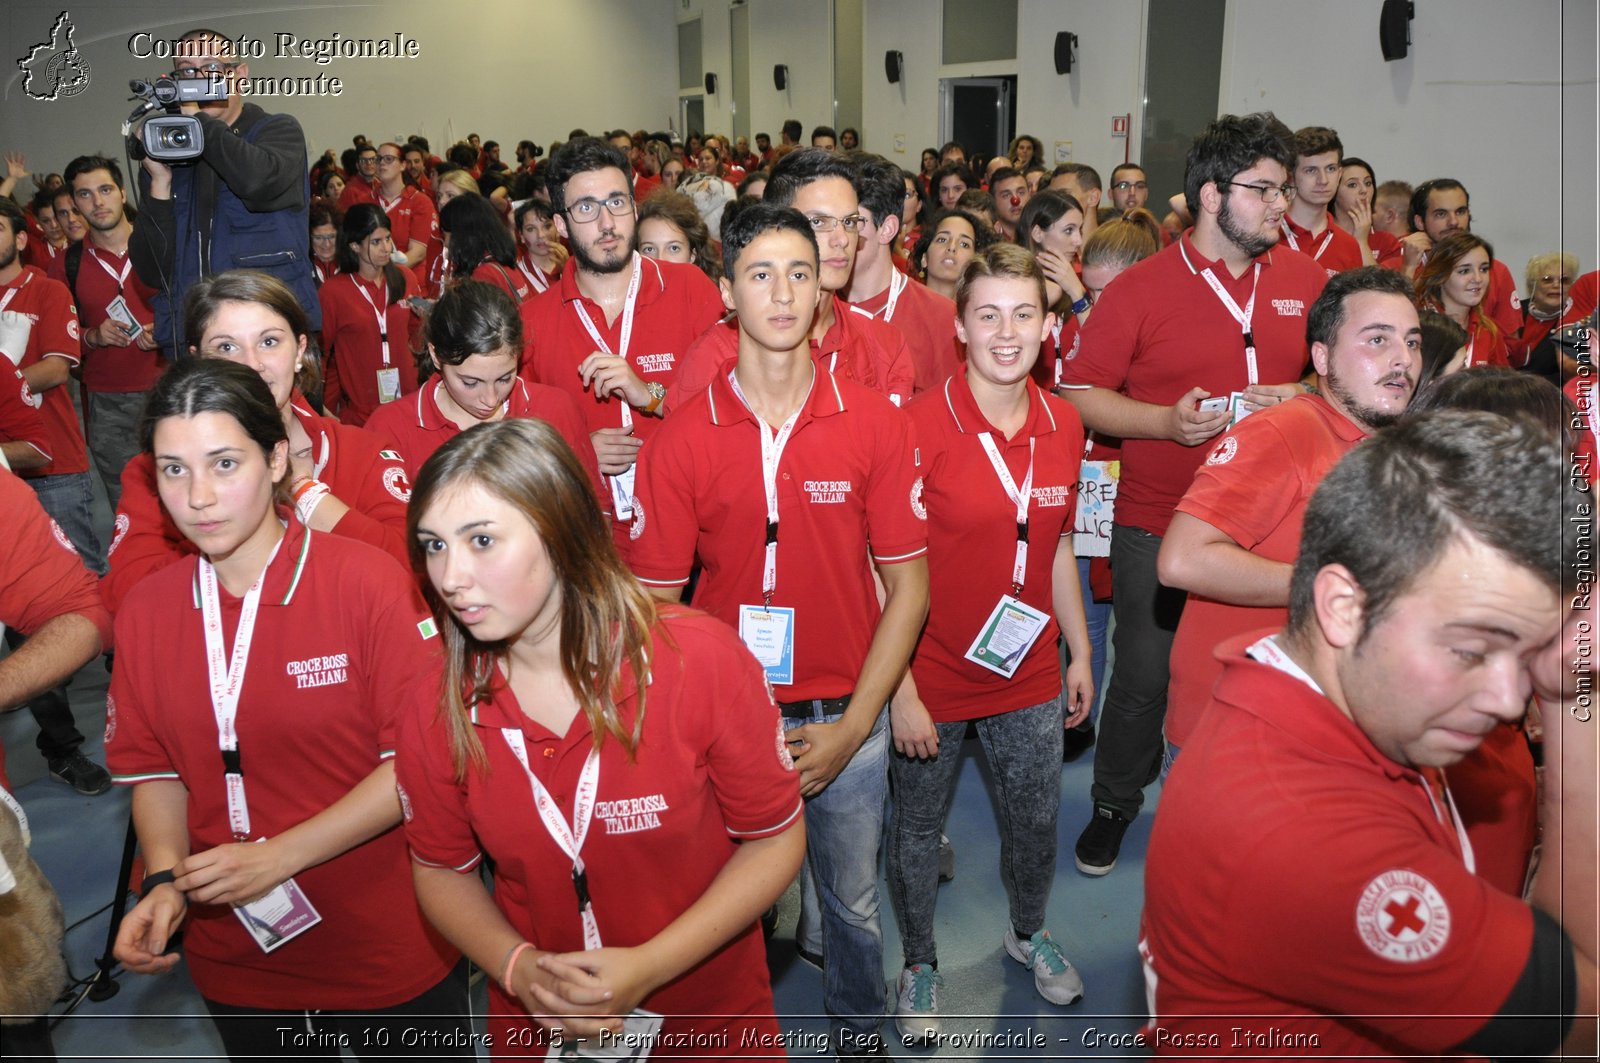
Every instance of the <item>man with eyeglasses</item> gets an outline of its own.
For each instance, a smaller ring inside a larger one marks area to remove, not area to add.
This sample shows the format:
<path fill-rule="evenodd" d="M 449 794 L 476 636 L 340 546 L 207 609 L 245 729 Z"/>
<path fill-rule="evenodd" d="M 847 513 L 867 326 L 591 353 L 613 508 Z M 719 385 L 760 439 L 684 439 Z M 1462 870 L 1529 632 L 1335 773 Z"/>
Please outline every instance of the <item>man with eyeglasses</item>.
<path fill-rule="evenodd" d="M 130 238 L 129 252 L 141 280 L 158 291 L 152 303 L 156 316 L 156 337 L 171 358 L 185 350 L 188 338 L 181 336 L 183 296 L 202 277 L 240 266 L 264 270 L 289 285 L 308 312 L 313 330 L 321 327 L 321 313 L 311 266 L 305 250 L 310 198 L 306 142 L 299 122 L 289 114 L 269 114 L 240 96 L 238 80 L 249 76 L 248 64 L 224 58 L 233 54 L 226 35 L 210 29 L 193 29 L 182 35 L 173 63 L 179 78 L 224 76 L 229 91 L 226 100 L 182 104 L 182 111 L 198 118 L 204 137 L 203 153 L 194 163 L 172 166 L 147 158 L 142 162 L 142 207 Z"/>
<path fill-rule="evenodd" d="M 423 262 L 429 243 L 439 232 L 438 213 L 431 200 L 413 185 L 407 184 L 403 149 L 396 142 L 385 142 L 377 148 L 378 185 L 376 202 L 388 217 L 394 246 L 396 263 L 414 269 Z"/>
<path fill-rule="evenodd" d="M 1353 235 L 1334 223 L 1327 209 L 1338 190 L 1343 160 L 1343 145 L 1335 131 L 1325 127 L 1307 126 L 1294 133 L 1295 161 L 1290 175 L 1294 192 L 1280 225 L 1284 243 L 1307 255 L 1324 267 L 1330 276 L 1341 271 L 1360 267 L 1364 261 L 1361 244 Z"/>
<path fill-rule="evenodd" d="M 1124 439 L 1112 553 L 1115 656 L 1096 747 L 1092 819 L 1076 845 L 1076 867 L 1086 875 L 1103 876 L 1114 868 L 1124 834 L 1143 803 L 1143 788 L 1156 778 L 1161 763 L 1171 647 L 1184 602 L 1183 592 L 1160 585 L 1155 561 L 1173 514 L 1209 449 L 1204 444 L 1247 414 L 1303 392 L 1299 381 L 1307 366 L 1306 314 L 1327 282 L 1327 272 L 1306 256 L 1276 247 L 1290 196 L 1289 174 L 1295 155 L 1288 129 L 1269 113 L 1218 118 L 1196 139 L 1186 160 L 1185 199 L 1196 224 L 1171 246 L 1131 268 L 1106 288 L 1083 330 L 1079 355 L 1064 365 L 1063 390 L 1089 428 Z"/>
<path fill-rule="evenodd" d="M 558 387 L 572 395 L 584 411 L 601 470 L 611 489 L 617 544 L 626 552 L 633 509 L 635 464 L 640 446 L 657 428 L 678 376 L 679 363 L 692 342 L 723 315 L 719 290 L 696 266 L 647 259 L 637 252 L 637 207 L 631 191 L 632 168 L 625 152 L 601 139 L 582 136 L 565 144 L 545 165 L 557 232 L 568 241 L 572 255 L 557 282 L 521 306 L 527 342 L 522 372 L 530 381 Z"/>
<path fill-rule="evenodd" d="M 763 201 L 796 208 L 807 218 L 819 245 L 821 259 L 818 274 L 820 294 L 809 329 L 811 355 L 822 369 L 885 395 L 898 406 L 909 400 L 914 391 L 915 373 L 912 357 L 900 332 L 891 325 L 852 311 L 845 297 L 856 261 L 857 245 L 865 223 L 854 186 L 855 166 L 837 153 L 821 148 L 806 148 L 790 152 L 775 165 L 763 195 Z M 685 401 L 704 390 L 738 351 L 738 329 L 731 321 L 706 332 L 690 349 L 680 368 L 678 396 L 668 401 Z"/>
<path fill-rule="evenodd" d="M 347 212 L 351 207 L 363 203 L 376 203 L 378 182 L 378 148 L 368 142 L 357 147 L 356 172 L 349 177 L 338 202 L 341 213 Z"/>
<path fill-rule="evenodd" d="M 1131 163 L 1117 164 L 1111 174 L 1111 197 L 1113 205 L 1121 212 L 1145 207 L 1149 197 L 1148 180 L 1146 173 L 1139 164 Z"/>

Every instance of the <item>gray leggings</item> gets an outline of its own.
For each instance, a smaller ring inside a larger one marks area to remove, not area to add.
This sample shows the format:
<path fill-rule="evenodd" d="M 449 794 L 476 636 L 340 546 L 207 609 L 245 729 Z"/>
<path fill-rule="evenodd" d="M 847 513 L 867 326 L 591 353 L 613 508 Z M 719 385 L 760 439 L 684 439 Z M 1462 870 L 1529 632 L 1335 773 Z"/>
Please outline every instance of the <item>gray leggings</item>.
<path fill-rule="evenodd" d="M 1000 873 L 1007 894 L 1012 928 L 1024 941 L 1043 927 L 1046 905 L 1055 875 L 1063 734 L 1063 705 L 1059 695 L 1048 702 L 973 721 L 994 779 L 1001 832 Z M 921 761 L 889 753 L 892 807 L 888 839 L 888 874 L 891 896 L 901 927 L 905 966 L 937 963 L 933 924 L 937 896 L 939 835 L 953 796 L 967 722 L 935 723 L 939 742 L 938 757 Z"/>

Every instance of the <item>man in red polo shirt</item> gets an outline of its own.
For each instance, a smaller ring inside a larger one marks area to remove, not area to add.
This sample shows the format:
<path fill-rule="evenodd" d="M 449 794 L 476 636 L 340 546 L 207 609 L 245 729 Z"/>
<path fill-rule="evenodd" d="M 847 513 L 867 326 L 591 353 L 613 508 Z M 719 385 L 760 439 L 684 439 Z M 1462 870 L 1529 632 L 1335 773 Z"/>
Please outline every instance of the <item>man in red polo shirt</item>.
<path fill-rule="evenodd" d="M 364 143 L 357 148 L 357 171 L 349 175 L 344 189 L 338 202 L 338 208 L 342 214 L 358 203 L 377 201 L 378 178 L 378 149 L 369 143 Z"/>
<path fill-rule="evenodd" d="M 1265 410 L 1239 424 L 1216 444 L 1177 508 L 1160 548 L 1157 570 L 1163 585 L 1189 592 L 1172 648 L 1165 733 L 1171 755 L 1187 742 L 1207 702 L 1220 665 L 1212 653 L 1219 642 L 1252 629 L 1282 625 L 1289 598 L 1289 577 L 1298 548 L 1303 513 L 1317 484 L 1347 451 L 1402 414 L 1413 395 L 1420 368 L 1421 330 L 1408 282 L 1396 272 L 1378 267 L 1363 267 L 1334 276 L 1307 315 L 1307 336 L 1317 377 L 1316 391 Z"/>
<path fill-rule="evenodd" d="M 1151 1018 L 1141 1037 L 1159 1055 L 1291 1058 L 1546 1057 L 1594 1058 L 1596 981 L 1597 744 L 1592 711 L 1592 615 L 1568 614 L 1561 583 L 1591 524 L 1586 495 L 1564 490 L 1568 462 L 1546 427 L 1483 413 L 1441 411 L 1410 419 L 1356 448 L 1322 481 L 1306 512 L 1285 630 L 1252 632 L 1222 645 L 1223 669 L 1212 700 L 1166 784 L 1147 852 L 1142 941 Z M 1544 718 L 1543 854 L 1527 903 L 1482 878 L 1445 773 L 1478 747 L 1486 733 L 1523 717 L 1531 689 Z"/>
<path fill-rule="evenodd" d="M 1449 178 L 1438 178 L 1420 184 L 1413 191 L 1410 210 L 1412 232 L 1400 240 L 1404 255 L 1403 270 L 1411 278 L 1425 261 L 1428 253 L 1439 240 L 1456 231 L 1471 231 L 1470 195 L 1459 181 Z M 1512 272 L 1501 260 L 1492 261 L 1489 288 L 1480 308 L 1493 319 L 1503 337 L 1514 337 L 1522 325 L 1521 302 Z"/>
<path fill-rule="evenodd" d="M 15 366 L 0 365 L 0 467 L 18 472 L 43 467 L 51 461 L 49 436 L 31 390 L 19 370 Z"/>
<path fill-rule="evenodd" d="M 838 1057 L 883 1056 L 884 981 L 876 870 L 887 787 L 885 705 L 901 678 L 927 611 L 926 534 L 908 420 L 881 396 L 820 370 L 809 354 L 808 327 L 817 292 L 817 243 L 810 217 L 764 202 L 736 213 L 724 230 L 723 299 L 739 317 L 739 356 L 663 425 L 643 454 L 632 567 L 655 596 L 677 601 L 697 556 L 703 565 L 694 604 L 738 629 L 772 683 L 807 803 L 808 861 L 823 896 L 824 1000 Z M 874 568 L 885 587 L 881 612 L 872 577 Z"/>
<path fill-rule="evenodd" d="M 133 225 L 127 218 L 122 174 L 115 160 L 98 156 L 79 156 L 68 165 L 63 175 L 88 226 L 88 236 L 52 262 L 48 276 L 67 285 L 77 308 L 83 354 L 81 370 L 87 443 L 113 511 L 121 495 L 121 472 L 138 450 L 138 427 L 146 396 L 166 365 L 155 339 L 155 315 L 148 302 L 153 293 L 134 273 L 126 252 Z"/>
<path fill-rule="evenodd" d="M 724 311 L 715 287 L 697 267 L 647 259 L 637 253 L 637 209 L 631 193 L 631 171 L 626 154 L 603 140 L 584 137 L 567 142 L 545 165 L 557 230 L 570 244 L 572 255 L 558 282 L 521 306 L 527 346 L 521 373 L 530 380 L 569 392 L 585 412 L 600 469 L 609 479 L 620 546 L 627 544 L 626 527 L 631 520 L 635 463 L 640 445 L 658 426 L 683 353 Z"/>
<path fill-rule="evenodd" d="M 1022 211 L 1030 196 L 1026 178 L 1020 170 L 1007 166 L 996 170 L 991 178 L 988 190 L 995 200 L 996 220 L 996 229 L 1004 239 L 1015 242 L 1017 238 L 1016 227 Z"/>
<path fill-rule="evenodd" d="M 1160 586 L 1156 555 L 1174 509 L 1208 451 L 1204 444 L 1247 413 L 1298 394 L 1308 357 L 1304 317 L 1327 281 L 1327 273 L 1305 256 L 1277 247 L 1294 152 L 1289 131 L 1271 114 L 1221 117 L 1197 137 L 1186 160 L 1185 198 L 1196 225 L 1171 246 L 1129 269 L 1104 294 L 1083 329 L 1079 355 L 1064 366 L 1063 386 L 1089 428 L 1124 440 L 1112 549 L 1115 662 L 1101 716 L 1093 786 L 1094 816 L 1076 845 L 1077 868 L 1085 874 L 1104 875 L 1114 867 L 1123 835 L 1159 770 L 1171 644 L 1183 603 L 1182 593 Z"/>
<path fill-rule="evenodd" d="M 881 157 L 868 155 L 856 158 L 854 184 L 863 221 L 854 267 L 845 293 L 854 312 L 894 326 L 904 338 L 914 369 L 914 394 L 935 387 L 959 368 L 963 351 L 955 332 L 955 309 L 953 301 L 908 278 L 894 267 L 893 250 L 900 233 L 902 206 L 907 195 L 904 171 Z"/>
<path fill-rule="evenodd" d="M 1333 223 L 1328 208 L 1338 190 L 1343 158 L 1342 143 L 1333 129 L 1310 126 L 1294 133 L 1295 161 L 1290 174 L 1295 193 L 1281 222 L 1284 244 L 1309 256 L 1331 274 L 1363 265 L 1362 249 L 1355 237 Z"/>
<path fill-rule="evenodd" d="M 407 185 L 404 148 L 393 142 L 386 142 L 378 147 L 376 202 L 388 216 L 394 245 L 396 264 L 416 270 L 423 262 L 431 239 L 438 235 L 438 213 L 430 198 L 415 185 Z"/>

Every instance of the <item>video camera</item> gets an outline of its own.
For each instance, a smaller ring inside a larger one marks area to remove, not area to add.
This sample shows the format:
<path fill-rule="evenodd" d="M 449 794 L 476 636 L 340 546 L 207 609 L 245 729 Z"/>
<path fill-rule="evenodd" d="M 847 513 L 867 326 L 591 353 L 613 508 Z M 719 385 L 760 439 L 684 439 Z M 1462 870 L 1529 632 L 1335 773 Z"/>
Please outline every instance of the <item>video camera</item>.
<path fill-rule="evenodd" d="M 195 116 L 181 114 L 181 104 L 227 100 L 228 92 L 224 79 L 211 77 L 185 78 L 162 75 L 153 80 L 133 79 L 129 84 L 135 98 L 143 101 L 123 126 L 129 154 L 138 161 L 148 157 L 168 164 L 190 162 L 199 157 L 204 149 L 203 129 Z M 166 111 L 163 115 L 149 116 L 153 111 Z"/>

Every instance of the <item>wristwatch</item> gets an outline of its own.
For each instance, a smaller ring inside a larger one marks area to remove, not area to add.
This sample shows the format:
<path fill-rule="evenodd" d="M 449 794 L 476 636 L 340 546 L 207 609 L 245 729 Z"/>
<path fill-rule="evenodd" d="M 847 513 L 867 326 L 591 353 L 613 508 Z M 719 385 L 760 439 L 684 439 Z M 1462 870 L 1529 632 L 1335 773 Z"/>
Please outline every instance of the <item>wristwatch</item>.
<path fill-rule="evenodd" d="M 642 408 L 642 412 L 648 414 L 654 413 L 661 405 L 666 395 L 666 387 L 658 382 L 650 381 L 643 384 L 650 397 L 650 401 L 648 405 Z"/>

